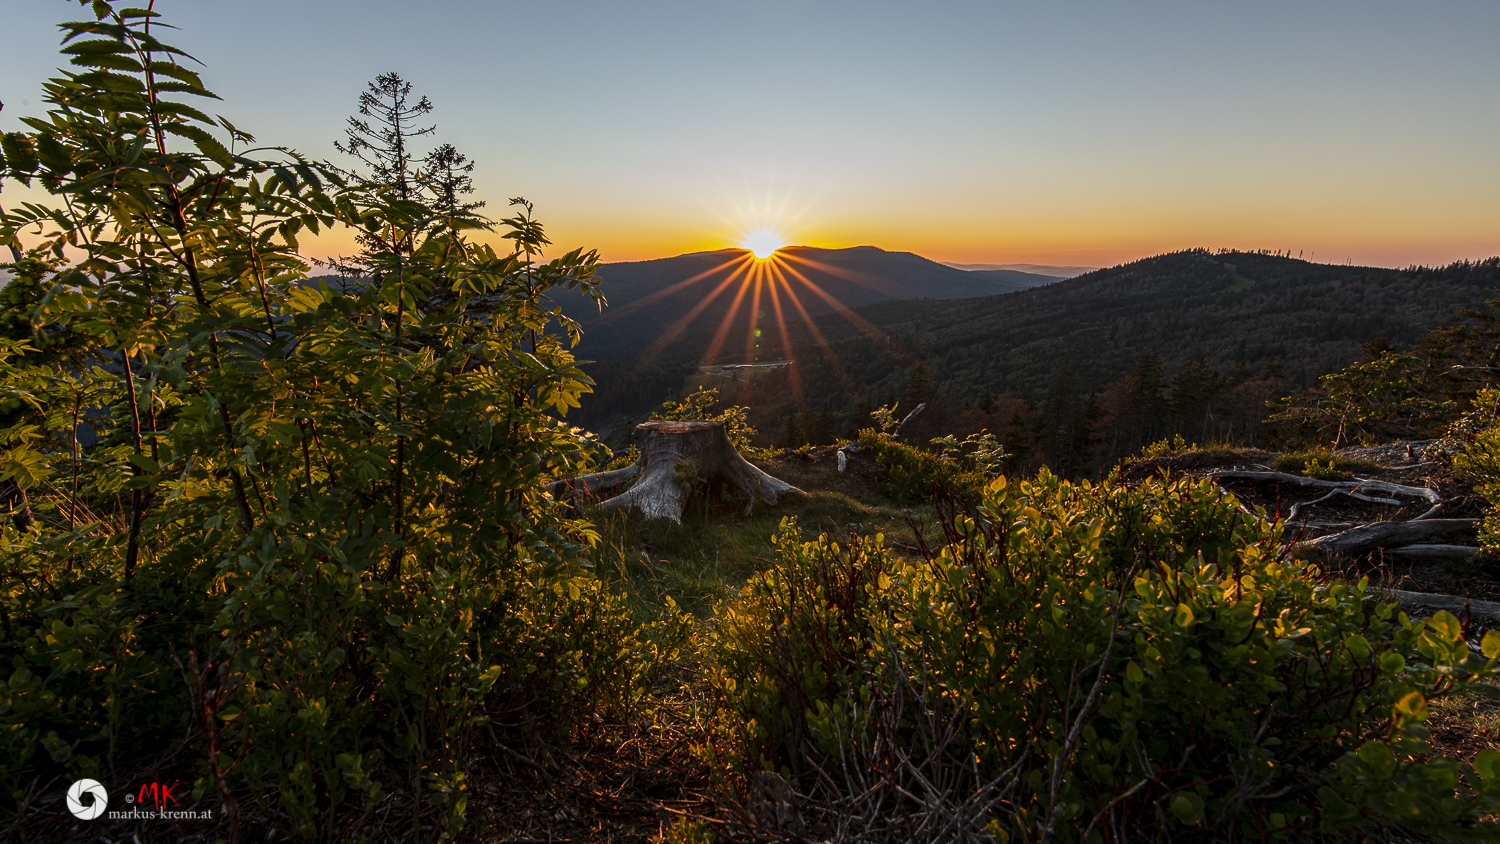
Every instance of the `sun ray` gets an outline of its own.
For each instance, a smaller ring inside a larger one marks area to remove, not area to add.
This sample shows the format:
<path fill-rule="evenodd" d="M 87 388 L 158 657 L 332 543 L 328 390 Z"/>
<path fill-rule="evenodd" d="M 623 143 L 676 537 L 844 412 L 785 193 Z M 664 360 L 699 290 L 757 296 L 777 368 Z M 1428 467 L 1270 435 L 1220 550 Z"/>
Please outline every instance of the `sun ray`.
<path fill-rule="evenodd" d="M 726 313 L 707 350 L 700 360 L 700 364 L 708 365 L 713 363 L 728 336 L 731 327 L 740 305 L 749 289 L 749 276 L 747 272 L 747 279 L 746 283 L 741 284 L 732 304 Z"/>
<path fill-rule="evenodd" d="M 768 287 L 776 322 L 782 345 L 782 357 L 790 361 L 788 365 L 788 374 L 793 396 L 800 408 L 806 409 L 806 401 L 798 365 L 791 352 L 792 347 L 778 292 L 778 284 L 785 285 L 786 281 L 778 265 L 771 268 L 772 277 Z"/>
<path fill-rule="evenodd" d="M 835 312 L 872 338 L 893 345 L 904 353 L 905 349 L 901 345 L 826 292 L 822 288 L 791 266 L 786 266 L 787 271 L 803 283 L 807 288 L 834 308 Z"/>
<path fill-rule="evenodd" d="M 759 251 L 736 255 L 717 266 L 670 285 L 611 313 L 614 318 L 690 288 L 706 280 L 713 288 L 648 346 L 638 361 L 637 370 L 661 354 L 707 310 L 725 299 L 725 292 L 735 288 L 699 361 L 700 365 L 715 366 L 739 323 L 742 308 L 749 308 L 744 321 L 743 364 L 753 364 L 765 356 L 767 320 L 774 320 L 782 357 L 789 358 L 788 384 L 796 406 L 806 412 L 808 405 L 807 386 L 801 364 L 794 359 L 791 321 L 798 318 L 806 329 L 812 355 L 804 364 L 823 358 L 839 384 L 853 395 L 861 392 L 802 299 L 809 294 L 818 298 L 849 324 L 899 355 L 908 354 L 904 347 L 854 311 L 802 271 L 799 267 L 853 282 L 863 287 L 878 287 L 878 283 L 868 277 L 789 252 L 778 252 L 768 240 Z M 737 400 L 744 404 L 757 389 L 748 382 L 738 388 Z M 762 315 L 762 308 L 768 297 L 771 313 Z M 721 281 L 713 277 L 728 271 Z"/>
<path fill-rule="evenodd" d="M 737 268 L 702 300 L 698 303 L 686 314 L 670 326 L 665 333 L 652 343 L 643 353 L 640 360 L 641 365 L 648 363 L 682 333 L 691 322 L 708 307 L 722 292 L 730 287 L 739 275 L 754 264 L 749 263 Z"/>
<path fill-rule="evenodd" d="M 799 263 L 820 271 L 855 283 L 864 287 L 879 290 L 880 286 L 875 280 L 856 272 L 824 263 L 808 257 L 787 252 L 777 254 L 793 262 Z"/>
<path fill-rule="evenodd" d="M 759 272 L 753 273 L 753 291 L 752 295 L 745 349 L 745 363 L 755 363 L 755 357 L 757 344 L 761 296 L 763 285 L 767 275 L 767 268 L 763 263 L 756 268 Z"/>
<path fill-rule="evenodd" d="M 751 290 L 751 296 L 744 352 L 744 363 L 751 364 L 755 363 L 758 344 L 758 330 L 760 307 L 760 300 L 767 269 L 765 261 L 759 261 L 752 270 L 746 284 Z M 750 391 L 752 384 L 748 381 L 737 390 L 737 396 L 743 396 Z M 747 395 L 745 402 L 750 400 Z"/>
<path fill-rule="evenodd" d="M 789 282 L 783 276 L 782 283 L 786 289 L 787 295 L 798 312 L 804 324 L 845 388 L 851 392 L 858 392 L 858 387 L 843 366 L 830 344 L 815 323 Z M 790 357 L 790 343 L 786 342 L 787 356 Z"/>
<path fill-rule="evenodd" d="M 735 264 L 753 265 L 753 258 L 747 254 L 727 259 L 724 263 L 682 281 L 678 282 L 617 308 L 612 308 L 596 320 L 590 320 L 594 325 L 602 325 L 678 291 L 727 268 L 733 268 Z"/>

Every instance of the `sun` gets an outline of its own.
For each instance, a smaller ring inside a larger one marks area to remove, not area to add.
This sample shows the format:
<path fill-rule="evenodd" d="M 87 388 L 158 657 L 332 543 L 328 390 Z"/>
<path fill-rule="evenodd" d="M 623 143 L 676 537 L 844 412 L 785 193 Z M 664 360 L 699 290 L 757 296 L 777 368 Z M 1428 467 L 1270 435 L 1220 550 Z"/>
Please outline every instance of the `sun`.
<path fill-rule="evenodd" d="M 770 229 L 759 229 L 750 233 L 742 239 L 740 246 L 751 251 L 757 259 L 763 260 L 768 258 L 784 245 L 784 240 L 780 233 Z"/>

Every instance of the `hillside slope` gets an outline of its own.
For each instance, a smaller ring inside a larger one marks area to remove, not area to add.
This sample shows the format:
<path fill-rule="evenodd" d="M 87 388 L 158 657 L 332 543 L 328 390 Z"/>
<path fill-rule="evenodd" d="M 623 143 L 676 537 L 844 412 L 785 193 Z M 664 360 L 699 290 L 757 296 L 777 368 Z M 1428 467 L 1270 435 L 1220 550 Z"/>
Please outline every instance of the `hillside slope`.
<path fill-rule="evenodd" d="M 1417 271 L 1318 264 L 1278 256 L 1249 253 L 1212 254 L 1200 250 L 1158 256 L 1019 293 L 965 302 L 878 303 L 858 312 L 890 340 L 882 343 L 836 317 L 816 321 L 854 380 L 880 387 L 882 357 L 894 368 L 909 367 L 919 355 L 958 398 L 977 399 L 985 393 L 1044 391 L 1062 359 L 1070 360 L 1083 389 L 1094 389 L 1129 372 L 1139 354 L 1160 355 L 1169 372 L 1185 361 L 1201 358 L 1212 369 L 1227 373 L 1242 363 L 1256 371 L 1277 357 L 1295 386 L 1357 360 L 1361 344 L 1382 337 L 1407 348 L 1431 328 L 1454 319 L 1457 311 L 1495 296 L 1500 284 L 1500 262 Z M 810 352 L 813 343 L 794 334 L 793 347 Z"/>
<path fill-rule="evenodd" d="M 1158 354 L 1168 377 L 1184 362 L 1201 358 L 1210 369 L 1226 375 L 1242 365 L 1254 373 L 1278 359 L 1293 387 L 1359 359 L 1361 344 L 1384 337 L 1397 347 L 1409 346 L 1432 327 L 1455 320 L 1458 311 L 1495 297 L 1500 286 L 1500 259 L 1436 269 L 1401 270 L 1320 264 L 1268 254 L 1193 250 L 1159 256 L 1014 293 L 974 299 L 887 301 L 855 309 L 856 320 L 833 312 L 812 320 L 827 347 L 798 319 L 787 325 L 791 348 L 781 349 L 776 331 L 765 331 L 763 359 L 785 355 L 794 360 L 805 400 L 846 414 L 861 401 L 875 406 L 903 395 L 919 358 L 932 376 L 935 396 L 952 406 L 980 402 L 986 394 L 1042 397 L 1064 359 L 1070 362 L 1080 390 L 1092 391 L 1130 372 L 1140 354 Z M 589 401 L 606 413 L 634 413 L 636 403 L 657 401 L 676 373 L 690 372 L 708 347 L 705 335 L 680 337 L 648 362 L 597 364 L 589 371 L 602 380 L 600 394 Z M 746 403 L 774 405 L 792 402 L 790 379 L 767 379 L 732 386 Z M 730 341 L 715 362 L 735 362 L 743 345 Z M 648 390 L 637 378 L 655 376 Z"/>

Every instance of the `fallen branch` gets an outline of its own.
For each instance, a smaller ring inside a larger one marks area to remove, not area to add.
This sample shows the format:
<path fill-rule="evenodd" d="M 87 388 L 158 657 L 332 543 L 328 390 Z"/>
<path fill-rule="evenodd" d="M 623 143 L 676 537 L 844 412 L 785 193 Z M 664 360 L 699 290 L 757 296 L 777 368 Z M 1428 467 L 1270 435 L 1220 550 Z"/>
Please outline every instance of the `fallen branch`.
<path fill-rule="evenodd" d="M 1288 534 L 1315 532 L 1320 536 L 1324 536 L 1338 533 L 1362 526 L 1366 523 L 1349 522 L 1329 523 L 1304 521 L 1294 523 L 1288 520 L 1284 525 L 1284 532 Z"/>
<path fill-rule="evenodd" d="M 1397 499 L 1369 496 L 1347 489 L 1335 489 L 1316 499 L 1310 501 L 1294 504 L 1287 517 L 1288 521 L 1295 521 L 1302 509 L 1327 501 L 1336 496 L 1345 496 L 1365 502 L 1401 506 L 1402 502 Z"/>
<path fill-rule="evenodd" d="M 891 434 L 892 439 L 900 435 L 901 431 L 905 426 L 909 422 L 924 410 L 928 403 L 924 402 L 917 405 L 902 421 Z"/>
<path fill-rule="evenodd" d="M 1430 519 L 1424 521 L 1376 522 L 1327 536 L 1296 543 L 1292 550 L 1294 555 L 1303 558 L 1326 558 L 1339 555 L 1359 555 L 1383 548 L 1432 543 L 1448 539 L 1471 538 L 1477 535 L 1479 519 Z"/>
<path fill-rule="evenodd" d="M 1432 488 L 1411 486 L 1370 479 L 1356 479 L 1352 481 L 1331 481 L 1286 473 L 1270 471 L 1223 470 L 1205 474 L 1208 479 L 1223 479 L 1281 483 L 1320 489 L 1345 490 L 1353 492 L 1381 492 L 1390 495 L 1403 495 L 1425 499 L 1435 505 L 1442 499 Z"/>
<path fill-rule="evenodd" d="M 1390 598 L 1403 606 L 1433 611 L 1448 611 L 1463 620 L 1466 612 L 1474 620 L 1493 626 L 1500 626 L 1500 603 L 1470 599 L 1449 595 L 1409 592 L 1401 590 L 1380 590 L 1374 594 L 1379 597 L 1381 593 L 1388 594 Z"/>
<path fill-rule="evenodd" d="M 1362 526 L 1363 523 L 1334 523 L 1296 522 L 1284 521 L 1282 525 L 1282 536 L 1284 541 L 1307 541 L 1335 534 Z"/>
<path fill-rule="evenodd" d="M 1444 544 L 1414 544 L 1400 547 L 1387 548 L 1382 551 L 1387 561 L 1398 562 L 1428 562 L 1472 558 L 1482 550 L 1475 546 Z"/>
<path fill-rule="evenodd" d="M 1437 518 L 1453 501 L 1452 499 L 1444 499 L 1433 505 L 1430 509 L 1414 518 L 1413 521 L 1420 520 L 1429 520 Z"/>

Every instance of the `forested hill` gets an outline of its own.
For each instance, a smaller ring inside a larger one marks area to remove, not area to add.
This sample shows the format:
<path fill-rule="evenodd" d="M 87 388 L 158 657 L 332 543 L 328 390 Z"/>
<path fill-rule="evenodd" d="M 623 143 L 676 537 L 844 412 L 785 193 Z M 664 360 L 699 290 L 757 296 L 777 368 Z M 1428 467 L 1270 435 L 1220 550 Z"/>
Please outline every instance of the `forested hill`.
<path fill-rule="evenodd" d="M 564 311 L 584 324 L 585 338 L 580 354 L 587 358 L 634 357 L 640 343 L 649 343 L 672 329 L 683 335 L 716 330 L 735 304 L 743 280 L 768 277 L 744 249 L 725 249 L 647 261 L 605 264 L 597 270 L 610 305 L 603 314 L 586 303 L 564 302 Z M 853 308 L 885 300 L 919 298 L 947 299 L 981 297 L 1055 283 L 1057 278 L 1010 270 L 968 272 L 940 264 L 911 253 L 887 251 L 870 246 L 830 249 L 797 246 L 782 248 L 771 262 L 797 292 L 797 301 L 810 316 L 833 312 L 836 303 Z M 753 289 L 741 301 L 730 329 L 745 330 L 753 303 Z M 764 287 L 759 307 L 762 322 L 775 310 L 768 288 Z M 800 313 L 782 288 L 778 288 L 779 304 L 788 317 Z M 738 272 L 737 281 L 725 283 Z"/>
<path fill-rule="evenodd" d="M 814 319 L 838 363 L 833 365 L 801 321 L 790 323 L 791 353 L 776 347 L 777 332 L 765 331 L 763 359 L 784 355 L 795 360 L 805 396 L 847 416 L 861 402 L 874 406 L 904 396 L 919 358 L 932 378 L 934 395 L 953 409 L 1004 393 L 1041 402 L 1064 360 L 1069 361 L 1078 389 L 1090 393 L 1131 372 L 1141 354 L 1158 355 L 1167 380 L 1186 362 L 1201 359 L 1208 369 L 1223 376 L 1261 372 L 1277 360 L 1292 388 L 1358 360 L 1362 344 L 1385 337 L 1396 347 L 1410 346 L 1432 327 L 1455 320 L 1457 311 L 1500 295 L 1500 260 L 1407 270 L 1319 264 L 1273 254 L 1192 250 L 1154 257 L 1019 292 L 957 301 L 918 300 L 878 302 L 856 310 L 864 326 L 833 312 Z M 681 338 L 647 364 L 596 364 L 593 372 L 604 380 L 593 404 L 605 413 L 632 413 L 637 403 L 661 400 L 658 394 L 698 362 L 708 344 L 703 336 Z M 772 387 L 775 379 L 758 379 L 745 386 L 728 384 L 765 414 L 793 400 Z M 735 362 L 743 344 L 727 343 L 717 362 Z"/>
<path fill-rule="evenodd" d="M 1380 338 L 1406 348 L 1439 323 L 1454 321 L 1456 312 L 1500 294 L 1500 259 L 1436 269 L 1401 270 L 1321 264 L 1269 254 L 1193 250 L 1149 258 L 1028 291 L 960 302 L 886 302 L 859 309 L 859 314 L 890 340 L 881 343 L 836 315 L 816 320 L 850 375 L 880 393 L 904 390 L 902 370 L 923 356 L 939 385 L 956 400 L 978 400 L 985 392 L 1021 394 L 1046 390 L 1061 360 L 1070 360 L 1083 390 L 1093 390 L 1128 373 L 1140 354 L 1158 354 L 1169 373 L 1182 362 L 1201 358 L 1209 368 L 1227 374 L 1243 364 L 1256 372 L 1273 358 L 1280 360 L 1293 387 L 1358 360 L 1361 344 Z M 807 361 L 811 348 L 804 333 L 793 334 L 794 356 Z"/>

